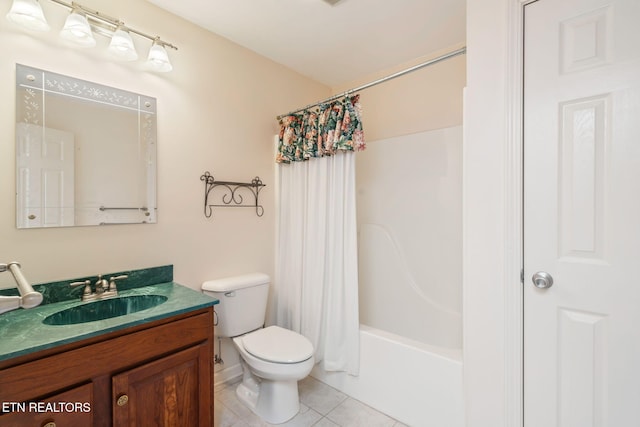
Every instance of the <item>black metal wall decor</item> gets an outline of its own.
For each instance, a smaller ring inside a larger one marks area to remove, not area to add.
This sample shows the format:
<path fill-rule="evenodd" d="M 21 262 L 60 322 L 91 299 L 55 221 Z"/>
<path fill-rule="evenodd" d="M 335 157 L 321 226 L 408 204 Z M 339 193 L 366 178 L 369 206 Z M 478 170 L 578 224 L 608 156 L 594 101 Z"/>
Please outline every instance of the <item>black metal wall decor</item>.
<path fill-rule="evenodd" d="M 212 216 L 212 207 L 250 207 L 255 208 L 256 214 L 260 218 L 264 213 L 264 209 L 259 203 L 259 193 L 262 188 L 266 186 L 262 182 L 259 177 L 255 177 L 250 183 L 223 181 L 217 181 L 207 170 L 199 179 L 205 183 L 204 202 L 204 215 L 208 218 Z M 217 187 L 222 187 L 223 189 L 218 199 L 221 203 L 210 203 L 209 198 L 211 191 Z M 238 191 L 245 188 L 253 198 L 254 204 L 245 204 L 243 195 Z"/>

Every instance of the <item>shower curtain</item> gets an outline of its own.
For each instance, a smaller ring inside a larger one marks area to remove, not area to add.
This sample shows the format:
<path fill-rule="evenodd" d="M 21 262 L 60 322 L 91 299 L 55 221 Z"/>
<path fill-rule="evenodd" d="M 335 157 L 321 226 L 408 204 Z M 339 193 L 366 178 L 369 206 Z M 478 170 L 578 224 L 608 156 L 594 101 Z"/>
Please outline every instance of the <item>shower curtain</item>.
<path fill-rule="evenodd" d="M 358 97 L 352 97 L 327 105 L 322 105 L 319 112 L 306 111 L 298 115 L 282 117 L 277 160 L 280 164 L 278 168 L 278 227 L 275 294 L 277 324 L 300 333 L 310 339 L 314 347 L 314 357 L 327 371 L 344 371 L 357 376 L 359 368 L 359 330 L 356 209 L 355 204 L 355 151 L 364 149 Z"/>

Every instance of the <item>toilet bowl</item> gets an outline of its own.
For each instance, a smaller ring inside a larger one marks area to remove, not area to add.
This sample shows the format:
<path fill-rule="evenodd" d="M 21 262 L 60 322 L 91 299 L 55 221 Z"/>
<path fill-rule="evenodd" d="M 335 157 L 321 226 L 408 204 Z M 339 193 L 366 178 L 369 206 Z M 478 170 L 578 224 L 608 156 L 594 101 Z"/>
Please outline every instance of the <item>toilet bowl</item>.
<path fill-rule="evenodd" d="M 232 339 L 242 359 L 243 369 L 243 381 L 237 386 L 236 393 L 239 399 L 255 413 L 267 422 L 274 424 L 282 423 L 294 417 L 299 411 L 299 399 L 297 382 L 307 376 L 314 366 L 313 347 L 310 341 L 300 334 L 275 326 L 271 326 Z"/>
<path fill-rule="evenodd" d="M 298 333 L 276 326 L 271 326 L 232 339 L 241 356 L 250 367 L 253 372 L 261 378 L 276 380 L 303 379 L 309 374 L 314 362 L 313 355 L 313 347 L 310 341 Z"/>
<path fill-rule="evenodd" d="M 278 326 L 263 327 L 268 293 L 269 277 L 261 272 L 247 275 L 207 281 L 202 284 L 203 292 L 221 300 L 215 309 L 218 321 L 215 330 L 216 335 L 220 337 L 231 338 L 240 356 L 243 373 L 243 378 L 236 390 L 237 397 L 256 414 L 269 423 L 278 424 L 285 422 L 294 417 L 299 411 L 298 381 L 306 377 L 314 366 L 313 345 L 307 338 L 297 333 Z"/>

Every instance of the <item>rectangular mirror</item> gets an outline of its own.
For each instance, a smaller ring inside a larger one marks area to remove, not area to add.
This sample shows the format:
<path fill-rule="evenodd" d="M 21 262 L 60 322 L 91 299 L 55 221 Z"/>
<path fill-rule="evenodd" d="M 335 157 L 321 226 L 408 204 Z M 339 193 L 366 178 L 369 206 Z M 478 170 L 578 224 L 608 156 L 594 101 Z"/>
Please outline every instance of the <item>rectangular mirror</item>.
<path fill-rule="evenodd" d="M 16 65 L 16 214 L 17 228 L 57 227 L 137 223 L 155 223 L 157 219 L 156 192 L 156 99 L 138 94 L 23 65 Z"/>

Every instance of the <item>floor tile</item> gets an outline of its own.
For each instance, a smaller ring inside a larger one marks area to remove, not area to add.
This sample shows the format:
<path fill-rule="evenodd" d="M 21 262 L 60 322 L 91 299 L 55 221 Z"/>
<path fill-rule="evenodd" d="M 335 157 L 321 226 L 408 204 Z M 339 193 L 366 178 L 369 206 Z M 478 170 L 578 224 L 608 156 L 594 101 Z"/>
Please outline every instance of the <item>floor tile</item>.
<path fill-rule="evenodd" d="M 370 407 L 311 377 L 309 377 L 299 383 L 299 390 L 301 403 L 299 413 L 293 418 L 285 423 L 279 424 L 280 427 L 407 427 Z M 237 398 L 235 391 L 239 381 L 233 383 L 216 386 L 215 393 L 214 427 L 274 427 L 256 415 Z"/>
<path fill-rule="evenodd" d="M 336 424 L 325 417 L 326 418 L 322 418 L 320 421 L 313 425 L 313 427 L 341 427 Z"/>
<path fill-rule="evenodd" d="M 310 376 L 299 382 L 299 392 L 301 402 L 307 405 L 323 415 L 327 414 L 347 399 L 348 396 L 341 392 L 321 382 Z"/>
<path fill-rule="evenodd" d="M 307 407 L 307 410 L 299 412 L 294 418 L 287 422 L 279 425 L 279 426 L 292 427 L 310 427 L 315 425 L 321 418 L 322 420 L 322 415 L 314 410 Z"/>
<path fill-rule="evenodd" d="M 348 398 L 328 414 L 327 418 L 342 427 L 393 427 L 397 421 L 352 398 Z"/>
<path fill-rule="evenodd" d="M 226 406 L 216 399 L 214 403 L 214 427 L 250 427 L 247 423 L 240 419 L 233 411 L 229 410 Z"/>
<path fill-rule="evenodd" d="M 215 398 L 222 403 L 223 406 L 232 412 L 240 419 L 244 420 L 249 419 L 254 415 L 252 411 L 237 398 L 235 390 L 238 384 L 236 383 L 215 392 Z"/>

